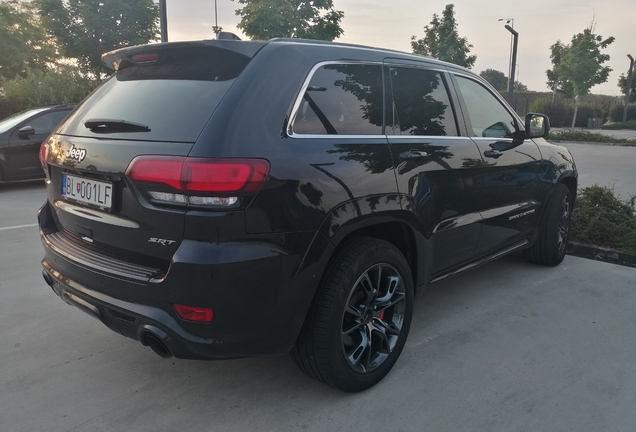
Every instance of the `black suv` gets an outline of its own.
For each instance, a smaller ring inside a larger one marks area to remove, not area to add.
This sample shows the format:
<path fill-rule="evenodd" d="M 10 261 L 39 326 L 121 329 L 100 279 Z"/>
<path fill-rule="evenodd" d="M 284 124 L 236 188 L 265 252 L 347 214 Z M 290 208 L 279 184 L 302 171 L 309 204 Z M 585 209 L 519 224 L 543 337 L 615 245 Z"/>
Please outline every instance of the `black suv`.
<path fill-rule="evenodd" d="M 15 114 L 0 121 L 0 182 L 39 179 L 45 178 L 38 156 L 42 144 L 50 134 L 75 106 L 74 104 L 60 104 L 36 108 Z"/>
<path fill-rule="evenodd" d="M 223 40 L 157 44 L 123 49 L 104 54 L 103 61 L 117 72 L 78 107 L 43 145 L 42 160 L 47 175 L 48 197 L 38 216 L 45 252 L 43 278 L 64 301 L 89 313 L 115 331 L 141 342 L 163 357 L 214 359 L 291 353 L 302 370 L 311 377 L 344 391 L 359 391 L 374 385 L 390 371 L 404 346 L 411 322 L 414 295 L 429 284 L 519 249 L 532 262 L 554 266 L 563 260 L 578 174 L 569 150 L 544 141 L 549 128 L 547 117 L 530 113 L 523 122 L 489 85 L 466 69 L 420 56 L 360 46 L 304 40 L 275 39 L 267 42 Z"/>

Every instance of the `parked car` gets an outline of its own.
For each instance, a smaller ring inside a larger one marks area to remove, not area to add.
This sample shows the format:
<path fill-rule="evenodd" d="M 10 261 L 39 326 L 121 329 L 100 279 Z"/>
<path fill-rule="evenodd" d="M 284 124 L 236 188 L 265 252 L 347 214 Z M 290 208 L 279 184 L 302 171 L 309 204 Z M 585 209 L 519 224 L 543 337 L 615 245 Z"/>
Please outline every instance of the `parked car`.
<path fill-rule="evenodd" d="M 432 283 L 520 249 L 531 262 L 553 266 L 563 261 L 577 185 L 576 164 L 566 148 L 546 142 L 550 121 L 542 114 L 528 114 L 523 122 L 490 85 L 467 69 L 420 56 L 374 48 L 306 40 L 276 39 L 265 41 L 223 40 L 158 44 L 126 48 L 105 54 L 102 61 L 117 72 L 87 99 L 43 145 L 42 162 L 46 169 L 48 198 L 38 215 L 45 255 L 42 262 L 44 279 L 63 300 L 97 318 L 113 330 L 148 346 L 163 358 L 215 359 L 290 353 L 308 376 L 344 391 L 361 391 L 377 383 L 391 370 L 404 346 L 412 320 L 414 296 Z"/>
<path fill-rule="evenodd" d="M 36 108 L 18 113 L 0 120 L 0 182 L 37 179 L 44 178 L 44 173 L 38 156 L 42 143 L 75 106 L 74 104 L 62 104 Z"/>

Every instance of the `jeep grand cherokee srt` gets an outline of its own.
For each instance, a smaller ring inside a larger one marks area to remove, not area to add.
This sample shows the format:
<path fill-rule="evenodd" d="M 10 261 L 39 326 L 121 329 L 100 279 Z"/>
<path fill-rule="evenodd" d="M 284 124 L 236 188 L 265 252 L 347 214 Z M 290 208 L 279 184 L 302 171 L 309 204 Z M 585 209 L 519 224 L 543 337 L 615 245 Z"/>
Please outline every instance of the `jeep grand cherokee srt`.
<path fill-rule="evenodd" d="M 528 114 L 523 122 L 488 84 L 468 70 L 425 57 L 374 48 L 305 40 L 276 39 L 268 41 L 221 40 L 145 45 L 105 53 L 102 61 L 115 71 L 44 143 L 40 154 L 46 177 L 48 199 L 38 214 L 45 255 L 42 262 L 45 281 L 66 302 L 94 316 L 115 331 L 141 342 L 163 357 L 214 359 L 291 353 L 302 370 L 311 377 L 344 391 L 360 391 L 377 383 L 390 371 L 403 349 L 411 323 L 414 296 L 431 283 L 520 249 L 528 260 L 545 265 L 557 265 L 563 260 L 578 176 L 569 150 L 544 141 L 550 124 L 544 115 Z"/>

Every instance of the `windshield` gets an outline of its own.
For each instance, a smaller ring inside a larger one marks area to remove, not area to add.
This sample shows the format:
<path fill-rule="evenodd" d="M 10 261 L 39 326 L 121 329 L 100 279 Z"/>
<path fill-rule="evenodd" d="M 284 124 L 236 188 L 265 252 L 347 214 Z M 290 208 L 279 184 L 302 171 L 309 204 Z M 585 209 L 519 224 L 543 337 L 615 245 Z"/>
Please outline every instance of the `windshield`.
<path fill-rule="evenodd" d="M 39 109 L 34 109 L 12 115 L 0 121 L 0 133 L 4 133 L 8 131 L 25 120 L 34 115 L 46 110 L 48 108 L 37 108 Z"/>

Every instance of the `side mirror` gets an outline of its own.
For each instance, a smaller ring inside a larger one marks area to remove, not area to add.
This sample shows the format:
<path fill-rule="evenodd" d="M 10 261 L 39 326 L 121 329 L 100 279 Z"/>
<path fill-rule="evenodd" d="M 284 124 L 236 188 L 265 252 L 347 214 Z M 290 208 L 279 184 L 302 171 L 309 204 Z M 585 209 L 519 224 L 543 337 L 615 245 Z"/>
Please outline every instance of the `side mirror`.
<path fill-rule="evenodd" d="M 18 130 L 18 137 L 21 139 L 26 139 L 31 135 L 35 134 L 35 132 L 34 128 L 28 125 L 23 127 Z"/>
<path fill-rule="evenodd" d="M 549 134 L 550 128 L 550 124 L 549 119 L 546 115 L 535 113 L 528 113 L 525 118 L 525 126 L 526 134 L 528 138 L 538 138 L 545 137 Z"/>

